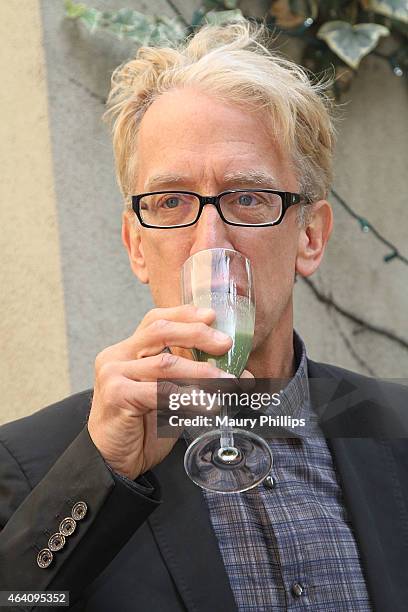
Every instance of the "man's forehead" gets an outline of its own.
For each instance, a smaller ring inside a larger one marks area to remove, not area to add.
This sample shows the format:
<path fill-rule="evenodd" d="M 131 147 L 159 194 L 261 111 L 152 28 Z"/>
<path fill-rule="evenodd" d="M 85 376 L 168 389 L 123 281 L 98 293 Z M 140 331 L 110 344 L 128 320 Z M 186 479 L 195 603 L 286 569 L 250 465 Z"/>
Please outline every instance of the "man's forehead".
<path fill-rule="evenodd" d="M 224 185 L 231 185 L 238 186 L 243 185 L 247 186 L 254 185 L 262 186 L 269 188 L 279 187 L 278 180 L 270 171 L 261 169 L 254 169 L 238 170 L 239 169 L 226 172 L 218 179 Z M 146 179 L 144 186 L 144 190 L 151 190 L 172 185 L 179 184 L 192 185 L 196 179 L 191 174 L 185 173 L 163 172 L 156 172 Z"/>

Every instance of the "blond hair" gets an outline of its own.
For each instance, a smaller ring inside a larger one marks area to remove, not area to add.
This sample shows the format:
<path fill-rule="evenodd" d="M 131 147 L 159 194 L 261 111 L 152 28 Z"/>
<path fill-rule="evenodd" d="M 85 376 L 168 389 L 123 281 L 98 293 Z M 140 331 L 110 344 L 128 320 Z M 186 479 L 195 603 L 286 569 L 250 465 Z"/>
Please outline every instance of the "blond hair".
<path fill-rule="evenodd" d="M 243 107 L 249 111 L 263 111 L 267 113 L 270 128 L 289 153 L 298 179 L 299 191 L 313 201 L 327 198 L 333 178 L 333 158 L 336 135 L 332 101 L 325 92 L 330 83 L 323 78 L 314 83 L 309 79 L 307 71 L 268 46 L 272 39 L 266 25 L 243 20 L 219 26 L 207 24 L 184 42 L 170 46 L 139 47 L 135 58 L 119 66 L 113 73 L 105 118 L 111 121 L 117 180 L 128 208 L 130 207 L 129 198 L 137 167 L 136 139 L 143 115 L 156 98 L 169 90 L 191 86 L 202 88 L 205 93 Z"/>

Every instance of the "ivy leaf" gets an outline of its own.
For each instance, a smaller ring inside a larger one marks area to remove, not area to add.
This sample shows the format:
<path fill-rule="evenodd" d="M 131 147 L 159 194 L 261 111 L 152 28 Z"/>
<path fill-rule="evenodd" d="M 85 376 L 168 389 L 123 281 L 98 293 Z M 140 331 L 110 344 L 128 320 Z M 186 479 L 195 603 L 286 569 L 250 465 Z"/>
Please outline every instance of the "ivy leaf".
<path fill-rule="evenodd" d="M 235 10 L 217 11 L 209 11 L 205 16 L 205 21 L 210 24 L 215 25 L 221 25 L 226 23 L 230 21 L 240 20 L 245 19 L 240 9 L 233 9 Z"/>
<path fill-rule="evenodd" d="M 407 0 L 369 0 L 368 4 L 369 4 L 370 9 L 379 14 L 392 18 L 396 18 L 404 23 L 408 23 L 408 5 Z"/>
<path fill-rule="evenodd" d="M 186 28 L 179 20 L 162 16 L 151 33 L 150 43 L 161 45 L 165 43 L 178 42 L 186 37 Z"/>
<path fill-rule="evenodd" d="M 322 25 L 317 33 L 317 37 L 325 41 L 329 48 L 348 65 L 353 69 L 357 69 L 362 58 L 368 54 L 378 43 L 380 37 L 389 35 L 389 30 L 385 26 L 373 23 L 368 23 L 353 25 L 347 22 L 341 21 L 331 21 Z"/>
<path fill-rule="evenodd" d="M 99 28 L 104 30 L 116 36 L 121 39 L 126 38 L 130 39 L 141 45 L 152 43 L 155 44 L 162 44 L 166 42 L 177 42 L 184 38 L 186 34 L 184 26 L 178 18 L 157 17 L 143 14 L 133 9 L 123 8 L 116 11 L 98 11 L 97 9 L 89 8 L 83 4 L 76 4 L 70 0 L 66 0 L 65 5 L 67 16 L 73 19 L 78 19 L 83 22 L 88 29 L 92 32 Z"/>
<path fill-rule="evenodd" d="M 205 14 L 205 10 L 201 7 L 194 11 L 191 21 L 191 26 L 194 28 L 198 27 L 202 22 Z"/>
<path fill-rule="evenodd" d="M 86 5 L 78 3 L 75 3 L 71 0 L 65 0 L 64 5 L 66 13 L 66 16 L 70 18 L 75 19 L 82 16 L 88 9 L 87 9 Z"/>
<path fill-rule="evenodd" d="M 72 0 L 65 0 L 65 4 L 66 16 L 72 19 L 79 19 L 84 22 L 87 28 L 93 33 L 100 25 L 103 16 L 102 12 L 92 8 L 88 8 L 85 4 L 72 2 Z"/>

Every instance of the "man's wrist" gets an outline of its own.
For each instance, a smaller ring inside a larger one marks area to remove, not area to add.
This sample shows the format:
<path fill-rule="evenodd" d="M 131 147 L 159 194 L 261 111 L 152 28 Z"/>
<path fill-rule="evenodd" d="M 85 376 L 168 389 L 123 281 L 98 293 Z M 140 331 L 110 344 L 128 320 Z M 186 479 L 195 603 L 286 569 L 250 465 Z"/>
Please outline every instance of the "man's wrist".
<path fill-rule="evenodd" d="M 160 485 L 157 479 L 152 472 L 149 471 L 141 474 L 133 480 L 118 472 L 117 472 L 104 460 L 106 466 L 115 478 L 120 480 L 125 485 L 146 497 L 156 500 L 160 499 Z"/>

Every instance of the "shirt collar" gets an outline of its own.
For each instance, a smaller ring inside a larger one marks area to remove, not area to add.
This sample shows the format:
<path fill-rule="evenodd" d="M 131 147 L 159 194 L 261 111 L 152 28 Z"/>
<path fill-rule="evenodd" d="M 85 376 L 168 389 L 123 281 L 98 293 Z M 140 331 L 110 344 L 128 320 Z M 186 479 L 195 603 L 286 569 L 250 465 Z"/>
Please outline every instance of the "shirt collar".
<path fill-rule="evenodd" d="M 296 370 L 294 376 L 288 381 L 286 385 L 280 393 L 280 402 L 279 406 L 270 405 L 263 410 L 264 414 L 275 417 L 280 415 L 283 417 L 292 417 L 291 421 L 286 418 L 287 425 L 282 425 L 282 429 L 295 435 L 295 437 L 304 437 L 311 434 L 315 429 L 315 423 L 316 419 L 311 407 L 306 348 L 304 343 L 299 334 L 294 329 L 293 334 L 293 342 L 295 357 L 295 362 Z M 295 419 L 305 419 L 305 425 L 294 426 L 289 423 Z"/>
<path fill-rule="evenodd" d="M 293 336 L 293 342 L 295 357 L 296 370 L 294 375 L 287 383 L 280 394 L 279 414 L 291 416 L 298 419 L 305 404 L 310 401 L 307 366 L 306 349 L 301 338 L 294 329 Z M 265 410 L 268 415 L 274 407 L 270 406 Z"/>

